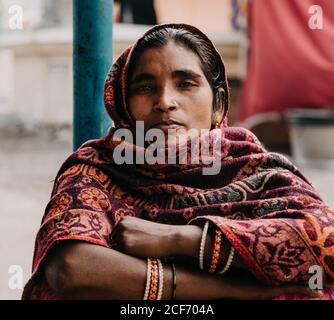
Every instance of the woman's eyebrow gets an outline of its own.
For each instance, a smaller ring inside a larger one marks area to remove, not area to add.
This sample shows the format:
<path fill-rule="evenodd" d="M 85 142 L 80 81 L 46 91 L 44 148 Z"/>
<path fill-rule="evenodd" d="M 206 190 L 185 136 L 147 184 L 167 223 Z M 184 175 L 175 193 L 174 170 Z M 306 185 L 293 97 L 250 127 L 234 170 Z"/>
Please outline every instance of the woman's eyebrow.
<path fill-rule="evenodd" d="M 171 73 L 172 77 L 175 78 L 180 78 L 195 79 L 203 77 L 199 74 L 191 70 L 187 69 L 183 69 L 179 70 L 176 70 Z M 130 84 L 135 84 L 144 81 L 151 81 L 156 79 L 156 78 L 153 74 L 147 73 L 141 73 L 137 75 L 136 75 L 131 79 Z"/>
<path fill-rule="evenodd" d="M 172 77 L 179 77 L 193 79 L 201 78 L 202 76 L 199 74 L 191 70 L 185 69 L 181 69 L 183 70 L 176 70 L 172 72 Z"/>
<path fill-rule="evenodd" d="M 148 81 L 156 79 L 155 78 L 152 74 L 146 73 L 142 73 L 140 74 L 139 74 L 135 76 L 131 79 L 130 84 L 134 84 L 137 83 L 144 81 Z"/>

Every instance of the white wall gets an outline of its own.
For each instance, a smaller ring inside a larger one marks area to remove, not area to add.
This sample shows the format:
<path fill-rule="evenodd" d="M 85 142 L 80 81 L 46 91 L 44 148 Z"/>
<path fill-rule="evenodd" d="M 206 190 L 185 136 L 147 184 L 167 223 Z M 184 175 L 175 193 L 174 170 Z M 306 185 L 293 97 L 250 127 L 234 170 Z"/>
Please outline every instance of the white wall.
<path fill-rule="evenodd" d="M 0 53 L 0 68 L 1 72 L 0 79 L 0 116 L 4 116 L 8 114 L 12 111 L 14 100 L 14 64 L 13 55 L 11 50 L 2 50 Z"/>
<path fill-rule="evenodd" d="M 72 56 L 52 55 L 21 56 L 16 59 L 15 70 L 15 88 L 14 111 L 27 128 L 33 129 L 37 124 L 46 125 L 70 125 L 72 122 L 72 108 L 73 102 L 72 87 Z"/>
<path fill-rule="evenodd" d="M 72 57 L 72 30 L 49 29 L 49 30 L 30 31 L 19 33 L 9 33 L 2 37 L 0 44 L 0 68 L 1 72 L 0 95 L 6 97 L 0 101 L 0 106 L 4 114 L 11 115 L 18 119 L 23 124 L 26 129 L 33 129 L 39 125 L 57 125 L 55 126 L 71 125 L 72 121 L 73 92 Z"/>

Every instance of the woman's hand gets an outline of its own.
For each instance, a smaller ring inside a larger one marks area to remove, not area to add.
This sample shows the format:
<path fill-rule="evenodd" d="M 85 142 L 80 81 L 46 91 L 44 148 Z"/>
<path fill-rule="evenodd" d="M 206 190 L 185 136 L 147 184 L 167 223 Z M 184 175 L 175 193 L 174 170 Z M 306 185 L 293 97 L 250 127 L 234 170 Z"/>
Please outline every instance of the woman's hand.
<path fill-rule="evenodd" d="M 130 255 L 144 258 L 147 257 L 158 257 L 160 258 L 169 256 L 175 254 L 174 248 L 176 244 L 175 240 L 177 239 L 179 230 L 182 226 L 169 225 L 165 224 L 157 223 L 130 216 L 124 216 L 114 228 L 111 235 L 111 243 L 115 249 L 122 252 Z"/>
<path fill-rule="evenodd" d="M 321 298 L 322 294 L 322 291 L 313 290 L 306 286 L 294 284 L 285 285 L 281 286 L 268 286 L 261 283 L 253 276 L 248 273 L 235 271 L 236 272 L 231 272 L 222 278 L 224 289 L 224 297 L 229 298 L 241 300 L 265 300 L 277 298 L 283 295 L 291 295 L 306 296 L 310 298 Z"/>
<path fill-rule="evenodd" d="M 260 285 L 249 285 L 245 284 L 241 286 L 235 285 L 234 287 L 230 292 L 231 298 L 241 300 L 265 300 L 277 298 L 283 295 L 293 295 L 304 296 L 315 299 L 317 298 L 319 299 L 323 295 L 321 291 L 313 290 L 305 286 L 291 285 L 276 287 L 271 287 Z"/>

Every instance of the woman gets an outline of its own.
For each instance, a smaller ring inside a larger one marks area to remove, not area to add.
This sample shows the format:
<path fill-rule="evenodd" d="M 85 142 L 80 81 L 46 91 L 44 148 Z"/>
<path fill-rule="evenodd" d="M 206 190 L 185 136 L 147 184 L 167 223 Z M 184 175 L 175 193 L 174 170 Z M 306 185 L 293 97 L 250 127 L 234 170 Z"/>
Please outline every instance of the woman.
<path fill-rule="evenodd" d="M 334 212 L 325 205 L 311 185 L 291 163 L 281 155 L 267 152 L 252 133 L 242 128 L 227 127 L 227 113 L 229 105 L 229 90 L 223 61 L 210 40 L 197 29 L 188 25 L 171 24 L 155 26 L 119 57 L 108 76 L 105 87 L 105 105 L 116 126 L 104 138 L 87 142 L 66 160 L 60 170 L 36 240 L 32 277 L 24 289 L 23 299 L 205 299 L 269 299 L 288 294 L 320 299 L 322 292 L 308 288 L 310 266 L 320 266 L 324 273 L 325 286 L 329 286 L 334 277 Z M 135 129 L 138 122 L 143 123 L 145 133 L 152 129 L 162 130 L 167 147 L 158 149 L 170 152 L 174 146 L 177 155 L 184 154 L 186 162 L 150 164 L 146 161 L 133 164 L 120 163 L 115 160 L 115 151 L 122 145 L 125 153 L 132 150 L 137 160 L 153 145 L 152 141 L 142 145 Z M 191 147 L 194 141 L 204 145 L 204 140 L 217 153 L 213 146 L 219 140 L 219 160 L 214 163 L 220 170 L 214 174 L 203 174 L 203 169 L 210 167 L 206 159 L 192 156 Z M 135 140 L 115 138 L 119 129 L 134 133 Z M 207 131 L 197 136 L 189 133 L 194 129 Z M 332 291 L 325 289 L 325 297 L 330 299 Z"/>

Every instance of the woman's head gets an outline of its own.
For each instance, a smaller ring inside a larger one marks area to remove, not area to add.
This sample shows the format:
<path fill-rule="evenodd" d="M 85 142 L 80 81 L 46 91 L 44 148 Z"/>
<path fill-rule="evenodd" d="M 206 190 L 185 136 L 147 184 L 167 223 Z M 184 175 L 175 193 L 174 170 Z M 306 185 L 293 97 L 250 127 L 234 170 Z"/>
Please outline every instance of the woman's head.
<path fill-rule="evenodd" d="M 166 27 L 147 34 L 138 44 L 134 50 L 131 58 L 127 76 L 127 87 L 128 91 L 127 100 L 128 111 L 134 120 L 142 120 L 148 129 L 163 120 L 169 119 L 179 122 L 181 128 L 186 130 L 195 129 L 210 129 L 222 120 L 225 90 L 224 89 L 225 79 L 214 51 L 207 41 L 199 36 L 183 28 Z"/>
<path fill-rule="evenodd" d="M 106 106 L 117 125 L 118 119 L 122 118 L 123 125 L 125 118 L 132 126 L 134 121 L 144 121 L 145 129 L 157 126 L 162 121 L 171 120 L 180 123 L 172 128 L 178 129 L 209 129 L 221 124 L 223 119 L 226 125 L 225 117 L 229 104 L 229 91 L 223 61 L 210 40 L 197 29 L 191 26 L 182 24 L 170 24 L 156 26 L 150 30 L 130 49 L 118 61 L 114 66 L 106 85 Z M 122 99 L 116 97 L 120 90 L 122 94 Z M 160 126 L 162 130 L 167 125 Z M 123 88 L 118 88 L 120 83 Z M 124 105 L 120 108 L 117 104 Z M 118 76 L 120 81 L 116 81 Z"/>

